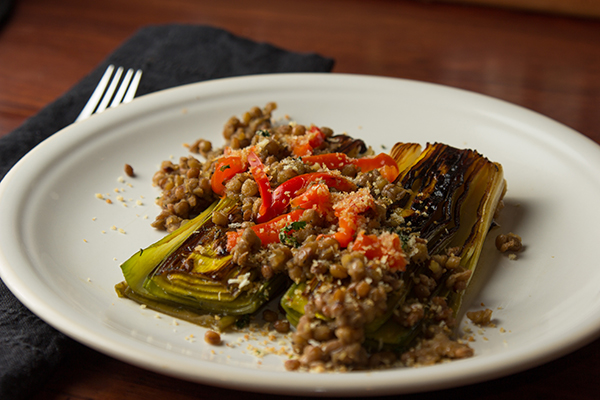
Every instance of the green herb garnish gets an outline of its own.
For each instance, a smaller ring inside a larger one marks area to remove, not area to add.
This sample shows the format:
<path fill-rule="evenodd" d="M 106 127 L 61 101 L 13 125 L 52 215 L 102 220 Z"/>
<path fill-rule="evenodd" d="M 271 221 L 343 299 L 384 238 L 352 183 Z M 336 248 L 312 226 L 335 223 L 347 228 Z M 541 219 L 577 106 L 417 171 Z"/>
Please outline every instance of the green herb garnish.
<path fill-rule="evenodd" d="M 297 239 L 291 235 L 296 231 L 302 229 L 306 227 L 306 221 L 297 221 L 291 223 L 280 230 L 279 237 L 281 243 L 287 245 L 294 247 L 298 247 L 299 243 Z"/>
<path fill-rule="evenodd" d="M 262 136 L 267 137 L 271 136 L 271 133 L 267 130 L 260 130 L 256 131 L 256 134 Z"/>
<path fill-rule="evenodd" d="M 402 244 L 402 248 L 405 252 L 408 251 L 408 243 L 410 239 L 410 235 L 403 231 L 402 231 L 398 234 Z"/>
<path fill-rule="evenodd" d="M 291 223 L 283 229 L 290 231 L 302 229 L 306 227 L 306 221 L 297 221 Z"/>

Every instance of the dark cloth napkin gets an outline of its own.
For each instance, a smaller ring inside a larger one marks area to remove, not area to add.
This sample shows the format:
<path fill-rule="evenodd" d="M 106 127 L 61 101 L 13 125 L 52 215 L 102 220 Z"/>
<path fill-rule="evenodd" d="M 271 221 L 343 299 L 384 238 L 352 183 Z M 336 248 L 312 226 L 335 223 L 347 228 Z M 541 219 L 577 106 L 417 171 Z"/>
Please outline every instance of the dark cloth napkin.
<path fill-rule="evenodd" d="M 136 96 L 180 85 L 212 79 L 243 75 L 291 72 L 329 72 L 333 66 L 333 60 L 314 54 L 301 54 L 287 51 L 266 43 L 257 43 L 213 27 L 176 24 L 144 27 L 137 32 L 94 70 L 66 93 L 40 111 L 37 115 L 24 122 L 22 126 L 0 139 L 0 180 L 4 177 L 10 168 L 24 155 L 39 143 L 75 120 L 109 64 L 142 69 L 143 75 Z M 63 357 L 75 346 L 74 342 L 36 317 L 13 296 L 2 281 L 0 281 L 0 399 L 16 399 L 25 398 L 35 392 L 46 380 Z"/>

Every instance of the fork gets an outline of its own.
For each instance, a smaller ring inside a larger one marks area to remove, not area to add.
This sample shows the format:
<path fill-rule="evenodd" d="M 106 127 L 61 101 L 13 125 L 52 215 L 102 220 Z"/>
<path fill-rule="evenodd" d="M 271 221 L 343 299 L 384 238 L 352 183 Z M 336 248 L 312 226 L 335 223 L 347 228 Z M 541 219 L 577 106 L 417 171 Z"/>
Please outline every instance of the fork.
<path fill-rule="evenodd" d="M 102 112 L 108 107 L 112 108 L 122 104 L 130 102 L 134 97 L 142 75 L 142 71 L 138 69 L 135 74 L 133 69 L 129 68 L 121 81 L 124 68 L 118 67 L 111 81 L 110 79 L 115 68 L 114 65 L 109 65 L 93 93 L 76 120 L 76 122 L 86 119 L 93 114 L 97 114 Z M 114 94 L 120 81 L 121 83 L 116 94 Z"/>

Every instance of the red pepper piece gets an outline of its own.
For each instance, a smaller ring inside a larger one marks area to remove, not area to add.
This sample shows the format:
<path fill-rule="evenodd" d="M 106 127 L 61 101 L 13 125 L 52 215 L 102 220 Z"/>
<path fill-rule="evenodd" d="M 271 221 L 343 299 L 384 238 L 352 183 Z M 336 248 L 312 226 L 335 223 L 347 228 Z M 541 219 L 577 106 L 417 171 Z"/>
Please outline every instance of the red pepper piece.
<path fill-rule="evenodd" d="M 298 137 L 292 145 L 292 150 L 294 155 L 300 157 L 308 156 L 312 154 L 315 148 L 317 148 L 323 144 L 325 140 L 325 135 L 319 128 L 315 126 L 311 126 L 307 132 L 302 136 Z"/>
<path fill-rule="evenodd" d="M 282 215 L 264 223 L 255 225 L 251 227 L 260 239 L 263 246 L 280 241 L 279 236 L 281 230 L 291 223 L 299 220 L 304 210 L 302 209 L 298 209 L 286 214 Z M 233 231 L 227 232 L 227 249 L 230 253 L 233 248 L 239 241 L 243 232 L 241 229 L 237 231 Z"/>
<path fill-rule="evenodd" d="M 365 221 L 365 217 L 358 214 L 360 213 L 353 210 L 346 210 L 339 212 L 337 209 L 335 215 L 338 217 L 338 230 L 333 236 L 339 243 L 341 248 L 346 248 L 352 240 L 359 226 L 363 225 Z"/>
<path fill-rule="evenodd" d="M 357 236 L 354 242 L 353 241 L 348 248 L 352 251 L 362 252 L 369 260 L 377 259 L 390 268 L 404 271 L 407 263 L 406 258 L 402 249 L 402 244 L 398 235 L 394 233 L 384 233 L 380 235 L 366 235 L 362 230 Z"/>
<path fill-rule="evenodd" d="M 381 174 L 385 178 L 390 182 L 393 182 L 399 174 L 398 166 L 395 160 L 389 155 L 384 153 L 381 153 L 373 157 L 366 157 L 355 159 L 354 164 L 355 165 L 360 168 L 362 172 L 366 172 L 370 171 L 374 169 L 378 169 Z"/>
<path fill-rule="evenodd" d="M 310 164 L 315 164 L 317 163 L 330 169 L 340 169 L 349 164 L 352 163 L 353 158 L 348 157 L 345 153 L 328 153 L 324 154 L 316 155 L 302 157 L 302 162 Z"/>
<path fill-rule="evenodd" d="M 329 187 L 325 183 L 320 183 L 312 186 L 303 193 L 290 201 L 290 206 L 294 209 L 300 209 L 304 210 L 313 208 L 318 211 L 321 215 L 325 215 L 331 212 L 332 210 Z"/>
<path fill-rule="evenodd" d="M 299 196 L 291 200 L 291 205 L 295 208 L 292 212 L 282 215 L 264 223 L 251 227 L 261 240 L 263 246 L 272 243 L 280 241 L 279 236 L 280 231 L 291 223 L 298 221 L 306 209 L 314 208 L 322 214 L 331 213 L 330 193 L 327 185 L 321 183 L 315 185 Z M 242 230 L 232 231 L 227 233 L 228 240 L 227 245 L 228 252 L 232 250 L 239 240 L 242 234 Z"/>
<path fill-rule="evenodd" d="M 225 183 L 235 175 L 238 173 L 243 172 L 247 169 L 247 167 L 239 155 L 230 155 L 224 157 L 217 161 L 216 167 L 211 179 L 211 186 L 214 193 L 221 196 L 225 193 Z"/>
<path fill-rule="evenodd" d="M 337 240 L 342 248 L 347 247 L 354 238 L 358 229 L 366 224 L 366 219 L 362 213 L 375 206 L 375 201 L 368 189 L 362 188 L 357 191 L 349 194 L 337 203 L 333 205 L 335 215 L 338 219 L 338 231 L 332 235 L 326 235 L 331 236 Z"/>
<path fill-rule="evenodd" d="M 313 164 L 318 163 L 330 169 L 342 169 L 344 166 L 352 164 L 359 168 L 363 172 L 368 172 L 374 169 L 378 169 L 383 176 L 390 182 L 393 182 L 399 173 L 398 167 L 396 162 L 392 157 L 387 154 L 383 153 L 370 157 L 356 158 L 352 158 L 343 153 L 330 153 L 326 154 L 302 157 L 302 162 Z"/>
<path fill-rule="evenodd" d="M 253 177 L 257 184 L 262 201 L 261 207 L 259 211 L 259 215 L 263 215 L 266 214 L 272 202 L 272 191 L 269 179 L 266 173 L 266 167 L 259 158 L 253 151 L 250 151 L 247 158 L 250 165 L 250 172 L 252 173 Z"/>
<path fill-rule="evenodd" d="M 319 172 L 300 175 L 290 179 L 280 185 L 273 191 L 270 205 L 266 210 L 262 207 L 257 218 L 257 222 L 264 222 L 284 212 L 293 197 L 295 197 L 304 191 L 310 183 L 321 181 L 325 183 L 328 187 L 347 192 L 355 190 L 357 186 L 349 180 L 341 176 L 325 172 Z M 265 204 L 263 199 L 263 205 Z"/>

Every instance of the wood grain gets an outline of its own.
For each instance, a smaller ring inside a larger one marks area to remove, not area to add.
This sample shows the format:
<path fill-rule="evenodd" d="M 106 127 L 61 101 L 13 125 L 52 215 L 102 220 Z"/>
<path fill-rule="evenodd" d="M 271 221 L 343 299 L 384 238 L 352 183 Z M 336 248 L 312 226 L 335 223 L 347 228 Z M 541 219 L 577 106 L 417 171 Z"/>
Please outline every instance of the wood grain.
<path fill-rule="evenodd" d="M 600 142 L 600 21 L 452 4 L 394 0 L 262 1 L 223 0 L 218 2 L 203 0 L 105 0 L 98 2 L 71 0 L 22 0 L 17 2 L 13 16 L 0 32 L 0 136 L 8 133 L 72 86 L 141 26 L 175 22 L 214 25 L 257 41 L 266 41 L 293 51 L 319 53 L 336 59 L 334 72 L 379 75 L 413 79 L 447 85 L 493 96 L 542 113 Z M 270 399 L 276 396 L 245 393 L 187 382 L 145 371 L 81 346 L 67 358 L 35 399 L 156 399 L 228 398 Z M 410 400 L 446 397 L 466 399 L 549 398 L 595 399 L 598 392 L 600 342 L 596 341 L 582 349 L 543 366 L 490 382 L 439 392 L 407 396 Z"/>
<path fill-rule="evenodd" d="M 596 18 L 600 17 L 600 1 L 594 0 L 431 0 L 440 2 L 470 4 L 515 9 L 529 11 L 533 11 L 563 15 L 576 16 L 590 18 Z"/>

